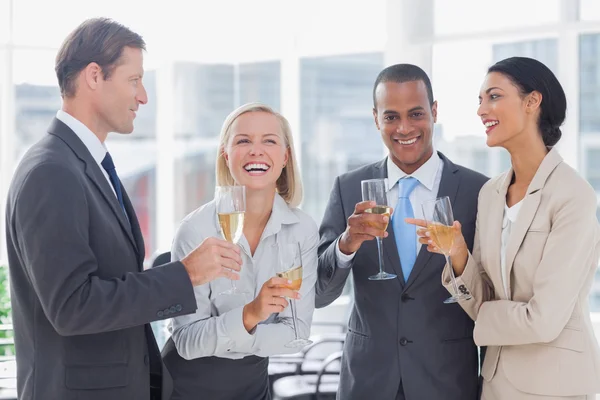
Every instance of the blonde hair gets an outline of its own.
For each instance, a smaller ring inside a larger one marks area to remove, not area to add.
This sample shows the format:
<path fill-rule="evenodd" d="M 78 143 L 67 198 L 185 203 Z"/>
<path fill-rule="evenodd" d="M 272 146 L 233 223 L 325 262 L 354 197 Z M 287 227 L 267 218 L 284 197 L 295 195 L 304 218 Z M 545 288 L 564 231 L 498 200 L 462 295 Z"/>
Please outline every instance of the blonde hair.
<path fill-rule="evenodd" d="M 230 171 L 225 158 L 224 153 L 232 134 L 232 126 L 236 119 L 244 114 L 254 112 L 264 112 L 272 115 L 276 117 L 280 124 L 282 137 L 288 151 L 288 161 L 276 183 L 277 192 L 286 202 L 292 208 L 298 207 L 302 200 L 303 194 L 303 187 L 299 170 L 296 158 L 291 128 L 287 119 L 267 105 L 255 102 L 244 104 L 236 109 L 228 115 L 223 124 L 220 134 L 218 153 L 216 159 L 216 180 L 218 186 L 227 186 L 234 185 L 235 181 Z"/>

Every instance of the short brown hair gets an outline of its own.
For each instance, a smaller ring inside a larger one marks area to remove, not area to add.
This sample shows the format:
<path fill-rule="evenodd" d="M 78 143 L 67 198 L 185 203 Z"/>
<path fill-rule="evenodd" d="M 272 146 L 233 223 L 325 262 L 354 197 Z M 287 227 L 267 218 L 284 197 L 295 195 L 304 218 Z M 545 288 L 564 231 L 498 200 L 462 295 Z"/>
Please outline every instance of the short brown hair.
<path fill-rule="evenodd" d="M 91 63 L 96 62 L 102 70 L 104 79 L 108 79 L 117 65 L 125 47 L 130 47 L 145 50 L 146 44 L 141 36 L 122 25 L 108 18 L 93 18 L 85 21 L 74 30 L 64 41 L 56 57 L 55 68 L 62 97 L 71 97 L 75 95 L 76 89 L 76 79 L 79 73 Z"/>

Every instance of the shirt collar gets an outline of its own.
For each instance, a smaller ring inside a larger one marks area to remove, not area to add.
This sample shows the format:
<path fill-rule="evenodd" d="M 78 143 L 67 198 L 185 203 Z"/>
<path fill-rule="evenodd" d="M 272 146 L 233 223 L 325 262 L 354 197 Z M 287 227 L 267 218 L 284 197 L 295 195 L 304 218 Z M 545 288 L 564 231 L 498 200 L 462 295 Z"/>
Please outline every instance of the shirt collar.
<path fill-rule="evenodd" d="M 98 138 L 88 127 L 74 117 L 62 110 L 59 110 L 56 115 L 56 118 L 60 120 L 72 130 L 84 144 L 98 165 L 100 166 L 105 156 L 106 156 L 107 150 L 103 143 Z"/>
<path fill-rule="evenodd" d="M 436 176 L 441 160 L 435 149 L 432 155 L 419 169 L 409 175 L 415 178 L 430 191 L 432 191 L 434 186 Z M 405 178 L 408 175 L 398 167 L 392 160 L 389 155 L 386 162 L 387 166 L 389 189 L 390 190 L 395 186 L 399 179 Z"/>

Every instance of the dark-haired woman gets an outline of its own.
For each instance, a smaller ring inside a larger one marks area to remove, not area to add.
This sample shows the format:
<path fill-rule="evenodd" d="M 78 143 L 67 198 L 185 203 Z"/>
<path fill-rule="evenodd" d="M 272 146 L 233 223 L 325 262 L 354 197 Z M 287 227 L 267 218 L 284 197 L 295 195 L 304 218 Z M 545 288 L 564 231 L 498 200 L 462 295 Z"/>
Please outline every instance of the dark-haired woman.
<path fill-rule="evenodd" d="M 461 292 L 470 294 L 473 298 L 460 301 L 461 306 L 475 320 L 474 339 L 476 344 L 487 347 L 482 373 L 484 380 L 482 400 L 559 399 L 594 399 L 593 393 L 600 393 L 600 350 L 593 332 L 588 304 L 588 296 L 598 264 L 600 249 L 600 230 L 596 216 L 596 194 L 589 184 L 564 162 L 554 146 L 561 137 L 560 127 L 566 115 L 566 98 L 560 83 L 546 66 L 534 59 L 515 57 L 503 60 L 490 67 L 480 92 L 478 113 L 485 127 L 488 147 L 504 147 L 510 153 L 512 166 L 507 172 L 487 182 L 479 194 L 477 224 L 473 254 L 468 253 L 458 220 L 454 225 L 454 244 L 451 251 L 451 262 Z M 421 242 L 427 244 L 430 251 L 439 252 L 434 236 L 425 227 L 418 230 Z M 442 283 L 452 292 L 450 269 L 447 265 L 442 274 Z M 424 226 L 422 221 L 412 220 L 415 224 Z"/>

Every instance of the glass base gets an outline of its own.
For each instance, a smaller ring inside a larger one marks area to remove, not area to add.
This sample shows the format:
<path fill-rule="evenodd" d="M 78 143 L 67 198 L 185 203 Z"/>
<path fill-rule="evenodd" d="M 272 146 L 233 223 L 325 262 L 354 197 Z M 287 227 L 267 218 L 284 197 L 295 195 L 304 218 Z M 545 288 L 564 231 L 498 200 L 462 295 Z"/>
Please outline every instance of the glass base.
<path fill-rule="evenodd" d="M 313 343 L 311 340 L 307 339 L 296 339 L 284 345 L 284 347 L 289 348 L 293 348 L 304 347 Z"/>
<path fill-rule="evenodd" d="M 456 303 L 461 300 L 468 300 L 472 298 L 472 296 L 467 294 L 461 294 L 457 295 L 454 295 L 445 300 L 444 301 L 445 304 L 451 304 Z"/>
<path fill-rule="evenodd" d="M 241 295 L 245 296 L 248 295 L 248 292 L 246 292 L 236 287 L 235 288 L 231 288 L 220 293 L 218 294 L 221 295 Z"/>
<path fill-rule="evenodd" d="M 397 278 L 397 275 L 388 273 L 386 272 L 381 272 L 377 274 L 369 277 L 368 279 L 371 280 L 389 280 Z"/>

